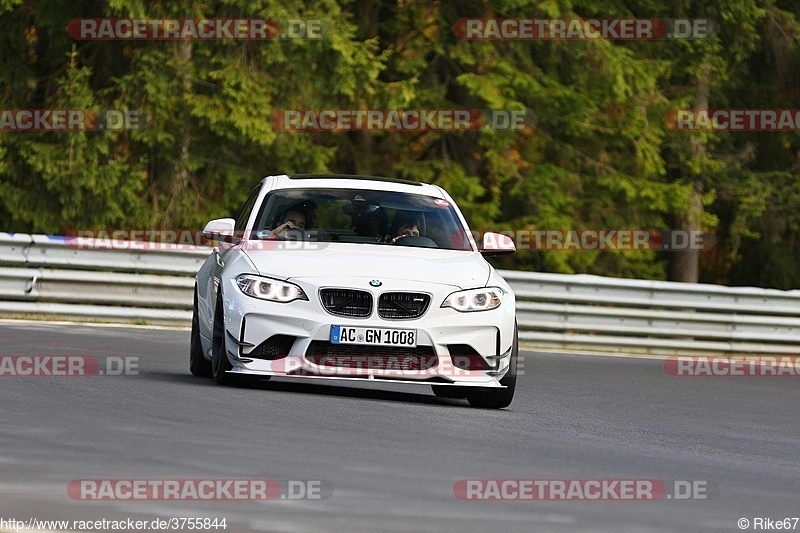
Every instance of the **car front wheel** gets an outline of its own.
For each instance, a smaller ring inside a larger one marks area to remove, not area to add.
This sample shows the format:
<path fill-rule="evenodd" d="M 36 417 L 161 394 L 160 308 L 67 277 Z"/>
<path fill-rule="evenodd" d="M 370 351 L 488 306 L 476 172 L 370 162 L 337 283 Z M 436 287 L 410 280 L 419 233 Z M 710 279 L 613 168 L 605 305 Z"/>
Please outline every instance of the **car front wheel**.
<path fill-rule="evenodd" d="M 197 293 L 195 288 L 192 321 L 190 340 L 190 372 L 194 375 L 200 377 L 212 377 L 212 363 L 205 358 L 203 354 L 202 345 L 199 332 L 199 321 L 198 314 Z"/>

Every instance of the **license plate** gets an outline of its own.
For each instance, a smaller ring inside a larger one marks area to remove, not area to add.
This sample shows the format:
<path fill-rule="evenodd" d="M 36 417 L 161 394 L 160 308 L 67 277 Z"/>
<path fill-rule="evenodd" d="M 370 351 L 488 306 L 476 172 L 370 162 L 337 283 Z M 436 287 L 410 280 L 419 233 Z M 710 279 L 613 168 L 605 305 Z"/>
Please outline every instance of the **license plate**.
<path fill-rule="evenodd" d="M 331 326 L 331 343 L 336 344 L 344 344 L 386 346 L 417 347 L 417 330 L 405 330 L 378 328 L 372 328 L 341 326 Z"/>

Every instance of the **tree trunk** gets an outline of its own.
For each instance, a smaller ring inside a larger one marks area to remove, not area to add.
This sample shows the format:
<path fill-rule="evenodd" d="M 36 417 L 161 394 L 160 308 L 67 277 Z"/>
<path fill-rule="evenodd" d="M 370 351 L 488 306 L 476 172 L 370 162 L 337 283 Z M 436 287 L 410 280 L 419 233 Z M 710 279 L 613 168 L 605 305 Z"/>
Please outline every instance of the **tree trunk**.
<path fill-rule="evenodd" d="M 704 210 L 702 199 L 704 191 L 703 176 L 689 175 L 692 186 L 691 196 L 686 211 L 677 217 L 677 229 L 689 233 L 702 231 L 702 217 Z M 699 264 L 700 250 L 690 249 L 672 252 L 669 280 L 696 284 L 699 280 Z M 706 59 L 697 80 L 695 112 L 708 110 L 708 103 L 711 79 L 711 65 L 710 60 Z M 692 136 L 690 140 L 690 152 L 692 159 L 704 158 L 707 151 L 706 141 L 698 136 Z"/>
<path fill-rule="evenodd" d="M 184 120 L 180 132 L 177 158 L 173 167 L 169 192 L 170 198 L 162 220 L 162 229 L 173 226 L 180 209 L 180 199 L 189 187 L 191 178 L 188 167 L 191 138 Z M 191 40 L 184 40 L 176 44 L 174 50 L 175 57 L 180 61 L 179 76 L 184 96 L 191 90 L 191 79 L 189 71 L 191 63 L 193 49 Z"/>
<path fill-rule="evenodd" d="M 673 252 L 670 273 L 670 280 L 691 283 L 697 283 L 699 279 L 699 250 L 690 249 Z M 678 216 L 678 229 L 689 233 L 702 230 L 701 220 L 704 209 L 702 202 L 702 184 L 695 181 L 690 199 L 690 203 L 685 213 Z"/>

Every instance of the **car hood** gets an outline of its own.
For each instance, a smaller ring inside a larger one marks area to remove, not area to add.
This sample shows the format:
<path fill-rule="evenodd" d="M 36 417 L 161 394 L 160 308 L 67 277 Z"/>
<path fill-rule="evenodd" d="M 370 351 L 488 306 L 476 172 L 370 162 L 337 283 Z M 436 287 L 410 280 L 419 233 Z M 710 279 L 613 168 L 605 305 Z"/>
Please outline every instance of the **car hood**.
<path fill-rule="evenodd" d="M 471 252 L 423 248 L 331 243 L 326 243 L 318 249 L 263 249 L 259 247 L 247 247 L 243 248 L 260 275 L 284 280 L 317 277 L 361 277 L 371 279 L 397 279 L 441 284 L 463 289 L 484 287 L 489 277 L 491 268 L 478 252 Z"/>

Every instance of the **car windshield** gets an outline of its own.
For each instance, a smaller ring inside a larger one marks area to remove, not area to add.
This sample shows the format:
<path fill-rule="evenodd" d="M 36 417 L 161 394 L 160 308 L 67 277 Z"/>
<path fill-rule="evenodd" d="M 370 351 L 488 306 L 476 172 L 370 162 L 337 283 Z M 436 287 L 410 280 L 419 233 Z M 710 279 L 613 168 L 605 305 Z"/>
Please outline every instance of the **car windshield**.
<path fill-rule="evenodd" d="M 259 239 L 277 238 L 281 239 L 337 242 L 380 246 L 393 245 L 460 250 L 471 250 L 470 242 L 453 206 L 446 200 L 423 195 L 394 192 L 355 189 L 286 189 L 270 193 L 262 204 L 255 224 L 252 238 Z"/>

